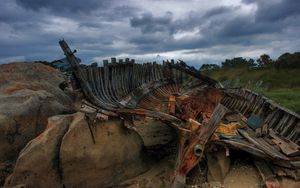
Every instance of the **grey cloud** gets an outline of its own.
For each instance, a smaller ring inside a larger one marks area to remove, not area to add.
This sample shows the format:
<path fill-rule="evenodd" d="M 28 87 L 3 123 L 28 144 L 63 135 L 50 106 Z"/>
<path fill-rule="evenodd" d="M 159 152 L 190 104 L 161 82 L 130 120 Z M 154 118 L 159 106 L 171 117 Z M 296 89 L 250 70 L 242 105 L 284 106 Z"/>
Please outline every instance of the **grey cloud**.
<path fill-rule="evenodd" d="M 17 5 L 16 5 L 14 1 L 7 0 L 3 0 L 1 3 L 0 10 L 0 22 L 8 23 L 21 22 L 29 22 L 39 19 L 44 16 L 39 15 L 39 17 L 35 12 L 31 11 L 28 11 L 21 7 Z"/>
<path fill-rule="evenodd" d="M 260 0 L 242 0 L 243 3 L 248 4 L 256 3 L 262 1 Z"/>
<path fill-rule="evenodd" d="M 248 17 L 238 17 L 226 23 L 223 27 L 219 32 L 220 36 L 225 37 L 232 37 L 247 36 L 251 36 L 257 34 L 270 33 L 278 32 L 280 28 L 281 24 L 273 24 L 260 22 L 256 22 Z"/>
<path fill-rule="evenodd" d="M 258 20 L 271 21 L 276 21 L 285 19 L 292 16 L 296 16 L 300 14 L 300 1 L 298 0 L 285 0 L 275 1 L 255 0 L 243 0 L 242 2 L 246 4 L 256 4 L 258 8 L 256 14 L 256 19 Z"/>
<path fill-rule="evenodd" d="M 213 46 L 222 45 L 240 45 L 244 46 L 257 44 L 257 45 L 269 43 L 266 41 L 259 40 L 260 36 L 267 34 L 274 40 L 279 40 L 283 37 L 277 37 L 281 35 L 285 35 L 284 31 L 292 25 L 290 24 L 295 24 L 295 20 L 279 20 L 276 22 L 269 22 L 262 19 L 258 21 L 253 14 L 238 15 L 235 11 L 239 9 L 239 6 L 226 7 L 216 7 L 206 12 L 205 14 L 201 15 L 195 12 L 190 12 L 187 17 L 177 20 L 172 20 L 164 23 L 164 25 L 158 24 L 160 26 L 164 28 L 163 31 L 169 31 L 169 35 L 162 35 L 151 38 L 150 33 L 153 33 L 153 30 L 147 30 L 151 24 L 151 28 L 156 28 L 156 22 L 152 20 L 158 19 L 148 15 L 136 20 L 140 21 L 136 23 L 135 27 L 141 28 L 143 35 L 130 41 L 141 46 L 146 46 L 148 47 L 141 50 L 153 51 L 159 49 L 165 49 L 165 51 L 171 50 L 188 49 L 208 48 Z M 191 31 L 197 27 L 201 29 L 202 38 L 197 38 L 189 40 L 186 39 L 182 40 L 175 40 L 170 36 L 179 31 Z M 216 18 L 209 20 L 208 25 L 204 20 L 219 15 L 223 15 Z M 228 15 L 224 17 L 225 12 Z M 155 31 L 161 31 L 160 29 Z"/>
<path fill-rule="evenodd" d="M 299 45 L 295 41 L 299 40 L 300 35 L 298 31 L 300 27 L 299 2 L 295 0 L 270 1 L 256 0 L 246 0 L 231 6 L 220 5 L 201 11 L 193 9 L 181 10 L 182 15 L 176 15 L 177 5 L 173 11 L 158 15 L 153 9 L 149 9 L 140 3 L 125 2 L 119 0 L 105 1 L 91 0 L 82 1 L 76 0 L 69 0 L 65 1 L 59 0 L 50 1 L 28 0 L 2 0 L 0 10 L 0 60 L 24 56 L 26 60 L 51 60 L 64 57 L 57 43 L 60 38 L 65 38 L 73 48 L 79 48 L 78 56 L 85 62 L 89 62 L 96 57 L 112 56 L 120 54 L 132 54 L 161 53 L 171 51 L 190 50 L 183 55 L 193 55 L 207 52 L 215 47 L 221 46 L 219 51 L 212 51 L 215 53 L 225 55 L 235 54 L 236 48 L 251 46 L 252 50 L 258 47 L 266 46 L 275 55 L 281 53 L 288 49 L 299 50 Z M 242 6 L 256 3 L 257 7 L 256 12 L 248 13 L 241 13 Z M 168 10 L 172 10 L 173 4 L 184 2 L 177 0 L 170 0 Z M 69 21 L 73 30 L 66 27 Z M 47 24 L 53 24 L 50 32 Z M 285 48 L 278 44 L 282 42 L 285 44 Z M 183 37 L 175 38 L 179 34 L 183 34 Z M 203 60 L 210 62 L 209 58 Z"/>
<path fill-rule="evenodd" d="M 259 4 L 256 16 L 256 19 L 259 20 L 271 21 L 282 20 L 292 16 L 300 15 L 300 1 L 298 0 L 282 0 L 282 1 L 278 3 L 274 3 L 269 5 L 265 3 L 261 2 Z"/>
<path fill-rule="evenodd" d="M 17 4 L 13 6 L 13 1 L 3 0 L 7 2 L 7 8 L 9 9 L 13 8 L 19 11 L 11 10 L 7 11 L 3 8 L 4 13 L 6 21 L 10 19 L 21 20 L 27 19 L 27 21 L 39 19 L 39 17 L 60 16 L 76 20 L 80 22 L 92 22 L 98 19 L 98 23 L 105 21 L 111 21 L 122 20 L 127 19 L 136 15 L 140 11 L 135 7 L 120 3 L 115 0 L 88 0 L 84 1 L 78 0 L 53 0 L 49 1 L 31 0 L 15 0 Z M 36 17 L 34 15 L 36 14 L 41 15 Z M 4 14 L 0 12 L 0 15 Z"/>
<path fill-rule="evenodd" d="M 135 16 L 137 16 L 135 15 L 141 11 L 141 10 L 135 7 L 126 5 L 121 5 L 123 6 L 118 6 L 114 7 L 112 11 L 113 11 L 115 16 L 117 17 L 124 18 L 124 17 L 129 18 Z"/>
<path fill-rule="evenodd" d="M 248 3 L 257 3 L 258 8 L 253 17 L 251 15 L 241 16 L 236 17 L 226 22 L 218 24 L 220 28 L 217 35 L 224 38 L 226 37 L 239 39 L 241 43 L 246 40 L 242 40 L 238 37 L 248 37 L 249 40 L 251 37 L 266 34 L 270 36 L 274 34 L 280 34 L 284 35 L 285 30 L 292 27 L 300 26 L 300 9 L 297 7 L 300 7 L 300 1 L 290 0 L 284 0 L 278 3 L 262 1 L 247 0 Z"/>
<path fill-rule="evenodd" d="M 17 3 L 25 8 L 33 10 L 49 9 L 53 11 L 54 12 L 59 12 L 70 11 L 78 13 L 78 12 L 82 12 L 87 13 L 94 10 L 101 8 L 104 9 L 111 6 L 111 1 L 109 0 L 88 0 L 84 1 L 78 0 L 51 0 L 47 1 L 39 0 L 16 0 Z"/>
<path fill-rule="evenodd" d="M 222 14 L 231 12 L 237 9 L 238 7 L 222 6 L 218 7 L 212 9 L 208 11 L 204 14 L 203 18 L 207 19 L 214 16 L 220 15 Z"/>
<path fill-rule="evenodd" d="M 140 28 L 143 33 L 147 33 L 160 32 L 169 30 L 169 27 L 171 23 L 172 17 L 172 13 L 168 12 L 162 17 L 152 17 L 154 16 L 150 13 L 144 13 L 139 17 L 135 17 L 129 20 L 132 27 L 139 28 Z"/>

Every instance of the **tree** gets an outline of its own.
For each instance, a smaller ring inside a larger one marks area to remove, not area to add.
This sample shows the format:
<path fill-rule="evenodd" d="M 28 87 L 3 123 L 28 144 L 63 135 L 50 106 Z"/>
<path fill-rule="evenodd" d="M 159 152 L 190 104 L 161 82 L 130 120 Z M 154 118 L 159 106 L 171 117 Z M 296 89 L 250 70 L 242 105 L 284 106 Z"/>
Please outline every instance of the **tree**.
<path fill-rule="evenodd" d="M 200 69 L 200 71 L 203 71 L 216 70 L 220 68 L 220 66 L 216 64 L 203 64 Z"/>
<path fill-rule="evenodd" d="M 268 54 L 264 54 L 260 56 L 256 61 L 258 62 L 258 66 L 261 67 L 266 67 L 270 66 L 273 62 L 273 61 Z"/>
<path fill-rule="evenodd" d="M 236 57 L 232 59 L 227 59 L 223 62 L 222 63 L 222 68 L 226 68 L 239 67 L 246 67 L 248 68 L 256 66 L 255 61 L 252 59 L 251 58 L 248 60 L 244 58 L 240 57 Z"/>
<path fill-rule="evenodd" d="M 285 53 L 283 54 L 277 59 L 276 64 L 276 68 L 300 68 L 300 52 L 296 52 L 292 54 L 290 53 Z"/>
<path fill-rule="evenodd" d="M 247 63 L 248 67 L 252 67 L 256 66 L 255 60 L 251 58 L 250 58 Z"/>

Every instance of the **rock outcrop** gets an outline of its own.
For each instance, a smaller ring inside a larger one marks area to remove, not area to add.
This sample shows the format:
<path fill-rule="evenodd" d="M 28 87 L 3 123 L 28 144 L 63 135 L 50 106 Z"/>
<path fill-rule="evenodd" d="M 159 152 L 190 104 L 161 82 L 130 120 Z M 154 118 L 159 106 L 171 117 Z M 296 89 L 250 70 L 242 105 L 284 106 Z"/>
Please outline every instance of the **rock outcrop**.
<path fill-rule="evenodd" d="M 130 132 L 124 127 L 122 119 L 111 119 L 105 122 L 96 122 L 90 130 L 88 122 L 83 113 L 78 112 L 72 115 L 60 115 L 49 118 L 49 122 L 46 130 L 39 136 L 30 142 L 22 151 L 18 159 L 13 173 L 7 180 L 5 187 L 11 187 L 19 185 L 23 185 L 29 187 L 58 187 L 62 186 L 69 187 L 105 187 L 115 185 L 124 180 L 138 175 L 147 169 L 142 159 L 142 151 L 143 143 L 139 135 L 134 132 Z M 92 140 L 91 129 L 95 139 L 95 144 Z"/>
<path fill-rule="evenodd" d="M 64 75 L 62 73 L 55 69 L 45 65 L 37 63 L 13 63 L 9 64 L 0 65 L 0 148 L 0 163 L 6 161 L 14 161 L 18 155 L 19 151 L 32 139 L 41 133 L 46 127 L 48 117 L 59 114 L 70 113 L 73 111 L 73 104 L 71 99 L 64 91 L 59 88 L 59 84 L 65 81 Z"/>
<path fill-rule="evenodd" d="M 11 177 L 7 186 L 11 188 L 11 184 L 16 185 L 26 185 L 26 187 L 59 187 L 60 185 L 59 162 L 59 151 L 62 137 L 68 129 L 69 124 L 72 120 L 72 115 L 61 115 L 49 118 L 49 122 L 46 129 L 43 133 L 33 140 L 31 140 L 21 152 L 18 159 L 12 176 Z"/>

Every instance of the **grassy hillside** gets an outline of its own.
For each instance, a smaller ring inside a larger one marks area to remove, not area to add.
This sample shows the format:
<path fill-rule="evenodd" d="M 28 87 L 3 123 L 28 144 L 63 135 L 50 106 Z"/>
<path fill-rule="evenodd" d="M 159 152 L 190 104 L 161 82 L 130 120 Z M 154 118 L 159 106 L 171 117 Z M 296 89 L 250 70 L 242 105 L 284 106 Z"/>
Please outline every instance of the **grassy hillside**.
<path fill-rule="evenodd" d="M 272 68 L 257 69 L 257 68 L 249 70 L 246 68 L 229 68 L 227 69 L 223 69 L 207 71 L 203 72 L 204 74 L 209 76 L 221 82 L 224 86 L 229 87 L 243 87 L 248 88 L 259 93 L 261 93 L 280 104 L 300 114 L 300 69 L 288 69 L 276 70 Z"/>

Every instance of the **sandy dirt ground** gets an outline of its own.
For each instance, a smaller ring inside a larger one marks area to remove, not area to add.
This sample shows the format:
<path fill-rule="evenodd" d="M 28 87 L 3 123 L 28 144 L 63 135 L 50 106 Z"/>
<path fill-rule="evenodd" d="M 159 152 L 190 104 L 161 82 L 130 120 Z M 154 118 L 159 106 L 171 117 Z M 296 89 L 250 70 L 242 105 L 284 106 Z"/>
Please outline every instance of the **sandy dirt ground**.
<path fill-rule="evenodd" d="M 202 168 L 196 166 L 192 173 L 192 177 L 188 177 L 188 182 L 198 182 L 197 185 L 187 185 L 186 188 L 237 188 L 256 188 L 263 187 L 262 184 L 261 179 L 254 165 L 249 162 L 249 160 L 245 160 L 235 159 L 232 163 L 229 171 L 227 175 L 224 180 L 223 184 L 220 182 L 205 182 L 206 180 L 205 174 Z M 174 156 L 168 156 L 163 159 L 157 163 L 153 165 L 147 172 L 135 178 L 126 181 L 122 183 L 116 187 L 137 188 L 162 188 L 169 187 L 173 176 L 174 166 Z M 191 181 L 190 178 L 195 178 L 198 180 Z"/>
<path fill-rule="evenodd" d="M 262 182 L 257 170 L 254 165 L 250 164 L 245 161 L 241 160 L 235 160 L 231 166 L 229 173 L 225 177 L 223 185 L 219 182 L 212 182 L 204 184 L 203 183 L 203 187 L 208 187 L 221 188 L 258 188 L 262 187 Z"/>
<path fill-rule="evenodd" d="M 174 168 L 174 157 L 172 156 L 168 156 L 161 160 L 157 163 L 153 165 L 152 166 L 147 172 L 135 178 L 126 181 L 120 184 L 118 187 L 135 188 L 160 188 L 169 187 L 172 179 Z M 154 161 L 150 162 L 153 163 Z"/>

